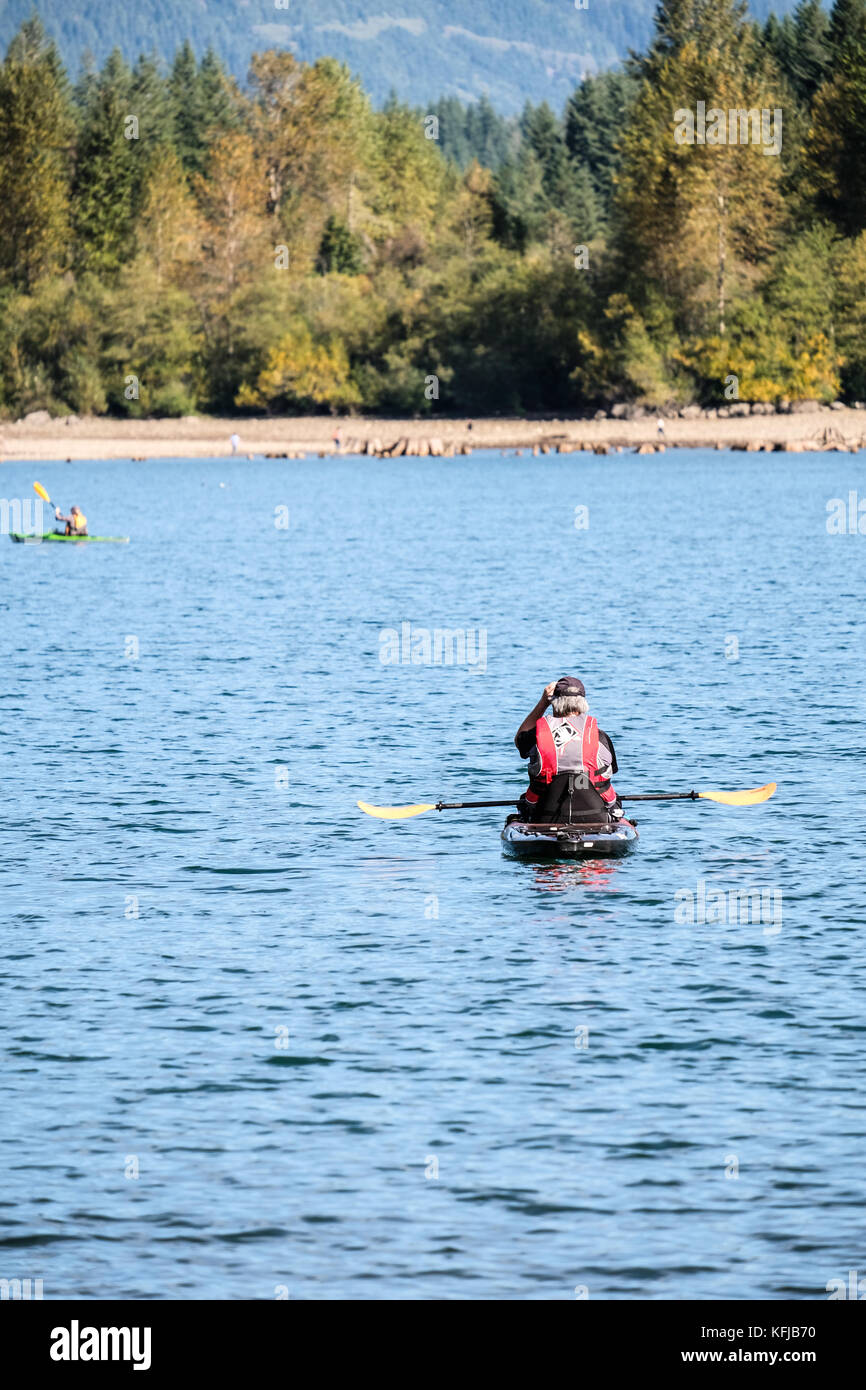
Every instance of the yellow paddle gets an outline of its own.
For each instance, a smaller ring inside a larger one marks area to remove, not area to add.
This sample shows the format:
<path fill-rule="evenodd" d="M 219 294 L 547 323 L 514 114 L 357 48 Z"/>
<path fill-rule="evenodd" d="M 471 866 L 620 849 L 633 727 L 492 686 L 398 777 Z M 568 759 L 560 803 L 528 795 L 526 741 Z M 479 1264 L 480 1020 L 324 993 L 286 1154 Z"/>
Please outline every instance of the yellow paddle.
<path fill-rule="evenodd" d="M 621 801 L 683 800 L 705 799 L 726 805 L 737 806 L 755 805 L 767 800 L 777 791 L 777 784 L 772 782 L 757 788 L 731 792 L 714 791 L 702 792 L 646 794 L 622 794 Z M 401 819 L 413 817 L 432 810 L 515 806 L 516 800 L 504 801 L 485 801 L 454 803 L 421 803 L 399 807 L 377 807 L 365 802 L 357 802 L 358 807 L 365 813 L 371 816 L 384 819 Z"/>
<path fill-rule="evenodd" d="M 53 503 L 46 490 L 39 482 L 34 482 L 33 485 L 35 491 L 39 497 L 53 507 L 56 516 L 57 510 L 56 504 Z"/>
<path fill-rule="evenodd" d="M 437 809 L 436 804 L 420 804 L 401 807 L 377 807 L 358 800 L 357 805 L 362 811 L 371 816 L 384 819 L 397 819 L 413 817 L 430 810 Z M 510 805 L 515 803 L 506 803 Z"/>
<path fill-rule="evenodd" d="M 754 789 L 732 792 L 704 792 L 696 794 L 699 798 L 706 799 L 727 805 L 736 806 L 758 804 L 767 800 L 773 796 L 777 789 L 775 781 Z"/>

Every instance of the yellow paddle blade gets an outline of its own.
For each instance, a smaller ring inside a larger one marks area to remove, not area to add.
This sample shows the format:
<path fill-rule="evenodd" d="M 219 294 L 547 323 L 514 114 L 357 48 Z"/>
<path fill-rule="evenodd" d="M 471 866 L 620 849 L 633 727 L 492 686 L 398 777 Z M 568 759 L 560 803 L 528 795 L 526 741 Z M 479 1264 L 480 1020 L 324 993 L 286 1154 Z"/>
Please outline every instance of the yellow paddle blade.
<path fill-rule="evenodd" d="M 33 486 L 38 496 L 50 504 L 51 500 L 48 493 L 40 483 L 34 482 Z"/>
<path fill-rule="evenodd" d="M 753 805 L 766 801 L 777 791 L 777 785 L 774 781 L 758 788 L 734 792 L 704 792 L 698 794 L 700 798 L 732 806 Z"/>
<path fill-rule="evenodd" d="M 377 807 L 358 800 L 357 805 L 362 811 L 371 816 L 386 819 L 395 819 L 412 817 L 435 808 L 435 803 L 410 805 L 401 807 Z"/>

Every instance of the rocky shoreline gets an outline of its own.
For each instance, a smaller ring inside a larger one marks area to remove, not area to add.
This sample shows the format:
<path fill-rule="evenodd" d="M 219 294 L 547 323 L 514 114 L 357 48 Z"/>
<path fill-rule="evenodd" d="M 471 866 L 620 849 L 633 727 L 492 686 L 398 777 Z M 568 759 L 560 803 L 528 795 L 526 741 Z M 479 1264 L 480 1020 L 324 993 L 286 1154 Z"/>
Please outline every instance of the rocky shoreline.
<path fill-rule="evenodd" d="M 52 418 L 45 412 L 35 412 L 18 421 L 0 424 L 0 461 L 53 461 L 210 457 L 279 458 L 360 454 L 381 457 L 453 457 L 486 448 L 538 455 L 587 451 L 602 455 L 626 450 L 645 455 L 671 448 L 799 452 L 835 450 L 857 452 L 866 447 L 866 410 L 862 403 L 822 405 L 812 400 L 779 404 L 735 402 L 712 409 L 690 406 L 653 409 L 620 403 L 590 416 L 565 418 L 407 419 L 308 417 L 235 418 L 195 417 L 130 420 L 76 417 Z"/>

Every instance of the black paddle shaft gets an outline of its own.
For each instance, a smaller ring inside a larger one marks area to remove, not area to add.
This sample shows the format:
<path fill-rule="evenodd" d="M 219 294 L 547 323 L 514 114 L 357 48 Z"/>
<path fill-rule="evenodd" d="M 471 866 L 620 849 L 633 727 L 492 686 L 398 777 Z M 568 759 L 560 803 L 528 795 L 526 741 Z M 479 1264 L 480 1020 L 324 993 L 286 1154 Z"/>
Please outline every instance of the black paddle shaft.
<path fill-rule="evenodd" d="M 438 811 L 449 809 L 498 808 L 514 806 L 518 804 L 516 800 L 492 800 L 490 801 L 471 801 L 456 803 L 437 802 L 434 808 Z M 685 799 L 693 800 L 698 799 L 699 794 L 693 790 L 687 793 L 633 794 L 622 794 L 619 800 L 640 801 L 670 800 Z"/>
<path fill-rule="evenodd" d="M 639 801 L 671 800 L 684 799 L 692 800 L 699 799 L 699 794 L 693 790 L 687 793 L 640 794 L 622 794 L 620 800 Z"/>
<path fill-rule="evenodd" d="M 439 802 L 434 805 L 437 812 L 446 809 L 478 808 L 509 807 L 517 805 L 517 800 L 513 800 L 501 801 L 497 800 L 491 801 L 470 801 L 459 803 L 449 803 Z"/>

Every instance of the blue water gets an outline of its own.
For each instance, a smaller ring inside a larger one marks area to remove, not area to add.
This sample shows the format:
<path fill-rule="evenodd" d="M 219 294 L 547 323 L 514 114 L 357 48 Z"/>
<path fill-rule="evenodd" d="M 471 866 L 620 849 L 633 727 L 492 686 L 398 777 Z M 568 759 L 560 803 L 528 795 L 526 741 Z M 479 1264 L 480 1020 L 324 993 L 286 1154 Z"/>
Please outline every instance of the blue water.
<path fill-rule="evenodd" d="M 773 456 L 683 451 L 645 459 L 633 455 L 419 460 L 111 462 L 0 467 L 3 496 L 27 497 L 35 474 L 64 507 L 80 503 L 94 533 L 131 535 L 130 546 L 0 546 L 2 1034 L 0 1081 L 0 1278 L 43 1278 L 45 1298 L 575 1298 L 826 1298 L 826 1281 L 866 1267 L 863 1179 L 866 1076 L 863 603 L 866 537 L 827 534 L 827 502 L 863 485 L 863 460 L 851 454 Z M 536 866 L 501 857 L 499 811 L 432 813 L 400 824 L 364 818 L 353 804 L 516 796 L 525 780 L 511 737 L 547 682 L 567 672 L 584 678 L 594 712 L 617 745 L 620 792 L 780 784 L 774 800 L 742 811 L 702 802 L 641 807 L 638 852 L 616 863 Z M 385 663 L 382 631 L 470 629 L 472 665 Z M 697 884 L 728 894 L 762 888 L 774 912 L 744 921 L 682 920 Z"/>

